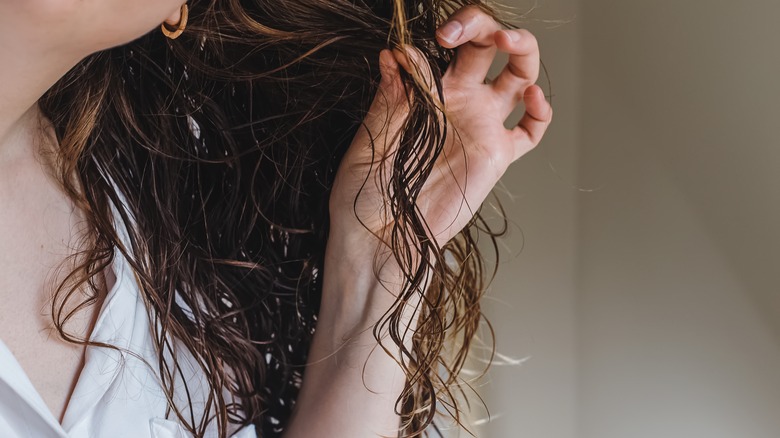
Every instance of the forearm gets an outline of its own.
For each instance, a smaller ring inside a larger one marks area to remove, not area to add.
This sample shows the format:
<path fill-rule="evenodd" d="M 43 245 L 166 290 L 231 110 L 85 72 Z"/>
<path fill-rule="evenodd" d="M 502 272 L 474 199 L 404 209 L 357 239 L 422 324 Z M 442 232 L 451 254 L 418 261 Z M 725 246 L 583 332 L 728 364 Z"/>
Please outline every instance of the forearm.
<path fill-rule="evenodd" d="M 384 286 L 375 276 L 373 266 L 373 251 L 368 253 L 366 242 L 333 238 L 327 244 L 323 282 L 323 295 L 317 327 L 311 347 L 303 384 L 285 436 L 289 438 L 306 437 L 330 437 L 359 438 L 397 435 L 400 419 L 395 413 L 395 404 L 404 387 L 406 376 L 397 361 L 400 357 L 399 348 L 388 338 L 384 339 L 384 344 L 394 356 L 388 355 L 377 342 L 373 334 L 373 326 L 393 304 L 403 285 L 400 269 L 392 262 L 385 264 L 380 273 Z M 416 301 L 404 306 L 403 326 L 414 322 Z M 409 332 L 405 341 L 412 339 Z"/>

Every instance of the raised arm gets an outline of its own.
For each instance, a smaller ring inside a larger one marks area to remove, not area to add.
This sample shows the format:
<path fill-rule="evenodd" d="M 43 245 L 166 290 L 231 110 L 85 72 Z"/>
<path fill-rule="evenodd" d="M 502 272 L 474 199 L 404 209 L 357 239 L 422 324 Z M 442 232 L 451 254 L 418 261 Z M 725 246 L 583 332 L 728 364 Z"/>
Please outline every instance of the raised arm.
<path fill-rule="evenodd" d="M 427 62 L 411 47 L 406 52 L 383 50 L 380 54 L 381 84 L 367 116 L 339 168 L 330 201 L 331 228 L 324 265 L 322 303 L 304 380 L 294 413 L 287 427 L 286 438 L 319 437 L 360 438 L 397 435 L 400 419 L 395 413 L 395 402 L 404 387 L 406 376 L 396 361 L 399 354 L 389 355 L 378 346 L 371 329 L 394 303 L 403 286 L 402 270 L 392 258 L 380 268 L 374 265 L 374 253 L 388 253 L 381 239 L 394 224 L 386 208 L 387 169 L 381 172 L 380 157 L 392 157 L 398 142 L 397 135 L 410 110 L 400 75 L 400 67 L 411 73 L 416 65 L 422 67 L 421 78 L 432 83 Z M 455 13 L 437 32 L 439 43 L 446 48 L 457 48 L 456 56 L 442 78 L 444 101 L 450 124 L 445 147 L 417 199 L 417 208 L 430 228 L 430 237 L 443 246 L 465 226 L 510 164 L 537 145 L 551 120 L 552 110 L 540 88 L 534 84 L 539 73 L 539 52 L 535 38 L 525 30 L 504 30 L 488 15 L 476 7 L 469 6 Z M 509 53 L 509 63 L 490 85 L 483 82 L 497 50 Z M 522 99 L 527 111 L 514 129 L 505 129 L 504 121 Z M 418 314 L 414 309 L 417 302 L 407 302 L 405 321 L 413 330 Z"/>

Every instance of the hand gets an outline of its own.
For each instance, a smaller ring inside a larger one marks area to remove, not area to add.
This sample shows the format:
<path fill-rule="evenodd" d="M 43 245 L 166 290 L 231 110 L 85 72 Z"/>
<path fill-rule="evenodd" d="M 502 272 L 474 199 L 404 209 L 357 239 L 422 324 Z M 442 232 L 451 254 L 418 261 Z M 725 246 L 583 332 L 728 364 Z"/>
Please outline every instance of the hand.
<path fill-rule="evenodd" d="M 535 147 L 540 141 L 552 118 L 552 109 L 539 86 L 534 85 L 538 77 L 540 61 L 537 41 L 530 32 L 523 30 L 503 30 L 496 21 L 476 6 L 467 6 L 453 15 L 437 31 L 438 43 L 447 48 L 457 47 L 455 57 L 442 78 L 443 103 L 450 123 L 445 147 L 418 198 L 418 207 L 439 245 L 443 245 L 458 233 L 469 221 L 510 164 Z M 433 84 L 429 65 L 420 52 L 410 47 L 406 52 L 385 50 L 380 52 L 380 67 L 382 79 L 363 126 L 358 131 L 338 170 L 330 199 L 331 233 L 344 233 L 356 236 L 351 242 L 366 238 L 364 224 L 372 234 L 381 237 L 394 221 L 386 212 L 387 199 L 384 195 L 391 169 L 379 170 L 393 162 L 379 163 L 383 158 L 391 157 L 398 144 L 398 134 L 409 112 L 409 105 L 400 76 L 399 65 L 411 74 L 414 69 L 411 60 L 422 69 L 422 75 L 428 84 Z M 501 73 L 488 85 L 484 81 L 497 50 L 508 52 L 509 60 Z M 504 121 L 521 100 L 525 103 L 526 112 L 516 127 L 509 129 L 504 128 Z M 370 147 L 372 136 L 375 142 L 374 156 Z M 452 38 L 446 39 L 448 30 L 453 31 Z M 357 204 L 352 205 L 358 193 Z"/>
<path fill-rule="evenodd" d="M 370 329 L 395 302 L 399 278 L 397 269 L 382 267 L 379 273 L 392 279 L 381 284 L 368 264 L 379 243 L 371 234 L 383 239 L 394 223 L 387 210 L 388 200 L 386 193 L 393 155 L 398 149 L 398 135 L 410 111 L 399 68 L 411 73 L 414 65 L 423 66 L 422 77 L 432 84 L 429 64 L 414 48 L 403 54 L 385 50 L 380 52 L 381 83 L 364 122 L 346 153 L 337 173 L 330 199 L 331 228 L 326 250 L 321 307 L 304 380 L 286 436 L 324 436 L 358 437 L 396 434 L 400 423 L 394 405 L 408 378 L 398 365 L 401 352 L 388 350 L 389 355 L 373 354 L 378 346 Z M 552 112 L 539 87 L 535 86 L 539 68 L 539 55 L 535 38 L 526 31 L 502 31 L 494 20 L 475 7 L 465 7 L 452 16 L 449 23 L 459 22 L 463 30 L 459 38 L 449 41 L 439 38 L 441 45 L 450 48 L 458 47 L 454 60 L 443 75 L 443 106 L 449 122 L 443 153 L 436 160 L 433 171 L 424 184 L 417 200 L 418 207 L 439 245 L 443 245 L 464 227 L 509 165 L 537 145 L 551 120 Z M 483 83 L 497 49 L 510 53 L 510 63 L 491 85 Z M 403 302 L 406 310 L 397 332 L 408 333 L 403 326 L 415 325 L 416 302 L 421 297 L 417 294 Z M 521 99 L 525 102 L 526 112 L 518 126 L 510 130 L 503 127 L 504 121 Z M 346 409 L 352 413 L 347 421 L 342 414 Z"/>

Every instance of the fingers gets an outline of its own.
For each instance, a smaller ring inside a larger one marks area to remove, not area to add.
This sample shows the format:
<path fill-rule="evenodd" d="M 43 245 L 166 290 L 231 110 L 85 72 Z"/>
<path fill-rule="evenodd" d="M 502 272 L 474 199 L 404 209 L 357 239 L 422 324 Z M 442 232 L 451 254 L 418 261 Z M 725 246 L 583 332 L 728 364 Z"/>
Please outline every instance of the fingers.
<path fill-rule="evenodd" d="M 412 75 L 416 75 L 420 81 L 426 85 L 429 91 L 434 92 L 435 86 L 434 75 L 430 64 L 422 52 L 418 49 L 412 46 L 405 46 L 402 50 L 397 48 L 392 51 L 395 59 L 406 72 Z"/>
<path fill-rule="evenodd" d="M 502 27 L 493 18 L 477 6 L 466 6 L 455 13 L 438 29 L 436 34 L 439 42 L 443 47 L 452 48 L 460 46 L 452 63 L 445 74 L 445 76 L 455 75 L 460 80 L 483 83 L 497 51 L 493 35 Z"/>
<path fill-rule="evenodd" d="M 535 147 L 541 140 L 552 119 L 552 108 L 547 101 L 541 88 L 537 85 L 533 85 L 526 88 L 524 95 L 524 100 L 526 111 L 516 127 L 511 130 L 515 147 L 515 160 L 519 158 Z"/>
<path fill-rule="evenodd" d="M 406 71 L 417 78 L 418 83 L 422 83 L 428 92 L 427 95 L 420 97 L 433 99 L 433 105 L 440 109 L 444 108 L 444 104 L 441 100 L 436 88 L 435 77 L 431 65 L 423 52 L 413 46 L 404 46 L 403 50 L 396 48 L 392 52 L 399 65 Z M 417 94 L 409 94 L 409 102 L 413 102 Z"/>
<path fill-rule="evenodd" d="M 539 76 L 540 62 L 539 48 L 536 38 L 527 30 L 520 29 L 516 30 L 503 30 L 495 33 L 495 40 L 499 49 L 509 54 L 508 61 L 504 68 L 494 80 L 491 85 L 494 91 L 506 101 L 507 112 L 511 111 L 523 97 L 527 88 L 536 82 Z"/>
<path fill-rule="evenodd" d="M 379 67 L 381 75 L 380 85 L 380 89 L 389 95 L 385 97 L 395 100 L 399 99 L 403 90 L 402 89 L 400 81 L 400 72 L 399 65 L 391 51 L 387 49 L 382 49 L 379 54 Z"/>

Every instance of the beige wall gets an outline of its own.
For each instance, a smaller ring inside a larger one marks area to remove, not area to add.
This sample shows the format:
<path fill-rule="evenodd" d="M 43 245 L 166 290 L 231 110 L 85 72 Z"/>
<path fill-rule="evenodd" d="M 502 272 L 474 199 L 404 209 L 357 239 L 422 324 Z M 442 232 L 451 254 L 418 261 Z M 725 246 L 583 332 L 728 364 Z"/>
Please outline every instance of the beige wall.
<path fill-rule="evenodd" d="M 775 438 L 780 436 L 780 307 L 780 176 L 780 134 L 777 130 L 780 115 L 778 1 L 621 1 L 591 0 L 583 3 L 583 47 L 581 185 L 603 186 L 603 190 L 579 198 L 578 304 L 578 438 L 650 438 Z"/>
<path fill-rule="evenodd" d="M 502 252 L 499 273 L 485 303 L 486 312 L 496 330 L 498 352 L 516 359 L 529 357 L 521 366 L 498 365 L 493 367 L 482 391 L 494 421 L 476 430 L 479 437 L 519 437 L 570 438 L 575 436 L 575 330 L 574 307 L 577 203 L 576 176 L 580 118 L 579 85 L 579 25 L 576 4 L 569 0 L 547 0 L 525 20 L 525 24 L 539 39 L 543 60 L 550 72 L 555 112 L 555 126 L 539 146 L 510 167 L 503 181 L 501 200 L 513 224 Z M 512 2 L 521 12 L 530 9 L 534 4 L 525 0 Z M 570 20 L 568 24 L 546 23 L 546 20 Z M 548 82 L 543 76 L 539 83 L 547 90 Z M 519 113 L 509 121 L 519 120 Z M 503 57 L 496 65 L 503 65 Z"/>
<path fill-rule="evenodd" d="M 541 146 L 512 167 L 503 182 L 515 201 L 502 197 L 517 225 L 509 239 L 504 264 L 486 305 L 496 327 L 499 351 L 515 358 L 531 356 L 522 366 L 493 368 L 483 392 L 495 418 L 491 424 L 477 429 L 478 436 L 566 438 L 778 438 L 780 430 L 780 154 L 780 1 L 635 0 L 540 0 L 532 18 L 576 20 L 552 30 L 539 21 L 527 25 L 538 35 L 552 77 L 557 119 Z"/>

